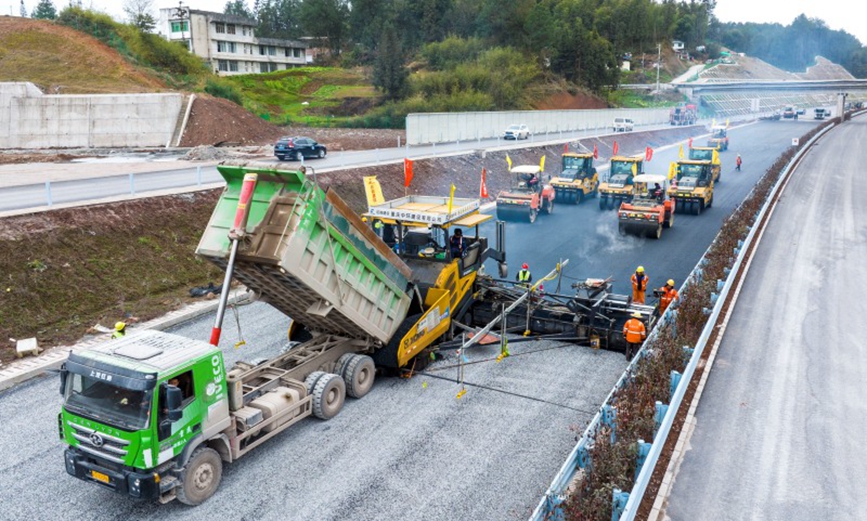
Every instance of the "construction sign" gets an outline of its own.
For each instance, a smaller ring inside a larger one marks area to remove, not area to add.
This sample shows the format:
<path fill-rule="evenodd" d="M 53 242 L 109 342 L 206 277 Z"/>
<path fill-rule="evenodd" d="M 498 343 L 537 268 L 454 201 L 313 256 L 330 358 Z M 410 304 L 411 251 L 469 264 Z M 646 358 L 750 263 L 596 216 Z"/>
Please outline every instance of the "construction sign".
<path fill-rule="evenodd" d="M 411 182 L 413 178 L 413 161 L 405 157 L 404 163 L 405 187 L 409 187 Z"/>
<path fill-rule="evenodd" d="M 378 206 L 386 202 L 382 193 L 381 187 L 375 176 L 365 176 L 363 179 L 367 201 L 369 207 Z"/>

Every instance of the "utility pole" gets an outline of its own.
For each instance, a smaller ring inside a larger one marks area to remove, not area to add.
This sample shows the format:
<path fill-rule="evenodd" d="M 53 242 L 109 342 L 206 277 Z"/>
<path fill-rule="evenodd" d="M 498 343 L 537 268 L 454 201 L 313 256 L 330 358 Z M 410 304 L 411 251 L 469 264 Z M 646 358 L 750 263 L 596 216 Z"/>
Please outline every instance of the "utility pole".
<path fill-rule="evenodd" d="M 660 81 L 659 77 L 660 79 L 661 51 L 661 44 L 658 43 L 658 54 L 657 67 L 656 90 L 656 95 L 658 96 L 659 95 Z"/>

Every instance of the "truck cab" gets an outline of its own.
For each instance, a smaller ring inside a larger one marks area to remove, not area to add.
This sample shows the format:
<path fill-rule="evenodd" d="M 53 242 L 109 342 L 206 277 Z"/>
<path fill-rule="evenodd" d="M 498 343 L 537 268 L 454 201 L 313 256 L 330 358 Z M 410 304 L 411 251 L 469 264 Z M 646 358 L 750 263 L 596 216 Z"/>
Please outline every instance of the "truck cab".
<path fill-rule="evenodd" d="M 729 147 L 729 139 L 727 135 L 727 127 L 723 125 L 714 125 L 711 130 L 711 135 L 707 142 L 707 147 L 715 148 L 721 151 L 727 151 Z"/>
<path fill-rule="evenodd" d="M 669 198 L 675 201 L 675 212 L 680 213 L 690 213 L 698 216 L 703 210 L 712 207 L 714 183 L 711 161 L 681 160 L 676 163 L 676 178 L 668 190 Z"/>
<path fill-rule="evenodd" d="M 230 422 L 226 383 L 222 355 L 219 349 L 207 343 L 154 331 L 146 331 L 70 355 L 61 370 L 61 390 L 64 400 L 58 419 L 59 437 L 68 445 L 64 458 L 67 472 L 74 477 L 135 498 L 152 500 L 172 498 L 185 483 L 183 469 L 188 463 L 195 449 L 228 427 Z M 196 487 L 187 483 L 187 490 L 180 490 L 184 500 L 196 503 Z M 221 446 L 217 452 L 228 453 L 228 446 Z"/>
<path fill-rule="evenodd" d="M 630 202 L 633 197 L 633 182 L 634 176 L 643 174 L 643 159 L 639 157 L 614 156 L 610 160 L 610 166 L 607 180 L 601 183 L 598 188 L 600 197 L 599 206 L 600 210 L 619 208 L 621 202 Z"/>
<path fill-rule="evenodd" d="M 714 177 L 714 182 L 719 184 L 721 176 L 721 162 L 716 148 L 710 147 L 692 147 L 689 151 L 689 160 L 710 161 L 712 166 L 712 170 Z"/>
<path fill-rule="evenodd" d="M 564 153 L 561 158 L 561 171 L 559 175 L 551 179 L 550 183 L 555 191 L 555 201 L 578 204 L 587 196 L 594 196 L 598 194 L 598 176 L 597 171 L 593 164 L 593 153 Z"/>

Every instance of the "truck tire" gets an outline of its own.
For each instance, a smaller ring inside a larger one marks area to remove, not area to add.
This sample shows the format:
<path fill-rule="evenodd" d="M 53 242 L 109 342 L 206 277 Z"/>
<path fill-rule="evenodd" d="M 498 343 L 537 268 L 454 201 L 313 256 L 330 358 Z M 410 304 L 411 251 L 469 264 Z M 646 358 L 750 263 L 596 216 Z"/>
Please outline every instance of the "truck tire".
<path fill-rule="evenodd" d="M 201 446 L 194 451 L 184 470 L 179 477 L 180 484 L 177 488 L 177 498 L 181 503 L 192 506 L 196 506 L 202 503 L 213 495 L 220 484 L 222 473 L 222 461 L 217 451 L 205 446 Z"/>
<path fill-rule="evenodd" d="M 654 233 L 651 236 L 657 240 L 661 238 L 663 225 L 661 224 L 662 223 L 658 224 L 656 229 Z"/>
<path fill-rule="evenodd" d="M 328 373 L 318 379 L 313 391 L 313 415 L 320 419 L 327 420 L 332 418 L 338 414 L 342 408 L 345 400 L 346 388 L 344 380 L 337 374 Z"/>
<path fill-rule="evenodd" d="M 400 325 L 390 340 L 387 345 L 375 351 L 372 356 L 376 366 L 393 370 L 399 368 L 397 356 L 400 345 L 403 338 L 421 318 L 422 314 L 420 313 L 406 317 Z"/>
<path fill-rule="evenodd" d="M 601 210 L 605 210 L 607 206 L 607 199 L 609 199 L 605 196 L 603 196 L 599 198 L 599 209 Z"/>
<path fill-rule="evenodd" d="M 307 376 L 305 380 L 305 387 L 306 385 L 308 395 L 312 395 L 315 388 L 319 380 L 328 373 L 324 371 L 315 371 Z"/>
<path fill-rule="evenodd" d="M 584 197 L 584 196 L 583 192 L 576 192 L 573 197 L 574 197 L 573 201 L 572 202 L 577 205 L 581 203 Z"/>
<path fill-rule="evenodd" d="M 618 231 L 621 236 L 625 236 L 626 235 L 628 231 L 626 225 L 623 223 L 619 223 L 618 226 Z"/>
<path fill-rule="evenodd" d="M 673 226 L 674 220 L 674 212 L 673 211 L 663 223 L 663 227 L 667 228 L 671 228 Z"/>
<path fill-rule="evenodd" d="M 531 224 L 535 222 L 538 212 L 538 210 L 530 209 L 529 216 L 529 221 Z"/>
<path fill-rule="evenodd" d="M 366 395 L 371 390 L 374 383 L 375 375 L 375 365 L 372 358 L 368 356 L 355 354 L 351 358 L 342 376 L 346 384 L 346 393 L 353 398 L 360 398 Z"/>

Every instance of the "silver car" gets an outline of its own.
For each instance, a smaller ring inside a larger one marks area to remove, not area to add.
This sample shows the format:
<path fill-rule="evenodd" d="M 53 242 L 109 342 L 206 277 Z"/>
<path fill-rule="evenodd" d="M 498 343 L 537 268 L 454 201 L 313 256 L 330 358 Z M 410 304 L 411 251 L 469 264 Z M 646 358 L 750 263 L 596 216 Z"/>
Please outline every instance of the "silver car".
<path fill-rule="evenodd" d="M 521 124 L 516 124 L 508 126 L 504 133 L 504 139 L 528 139 L 530 134 L 529 129 L 527 125 Z"/>

